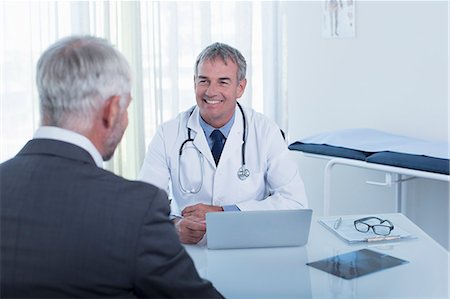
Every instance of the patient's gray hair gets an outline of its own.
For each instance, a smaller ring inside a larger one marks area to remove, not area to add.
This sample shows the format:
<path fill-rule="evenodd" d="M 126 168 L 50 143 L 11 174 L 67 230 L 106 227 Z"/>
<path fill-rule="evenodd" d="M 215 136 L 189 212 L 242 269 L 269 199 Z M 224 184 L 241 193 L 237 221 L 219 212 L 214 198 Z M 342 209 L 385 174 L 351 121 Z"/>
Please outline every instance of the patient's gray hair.
<path fill-rule="evenodd" d="M 121 105 L 125 106 L 127 96 L 131 90 L 131 73 L 129 65 L 123 55 L 112 46 L 107 40 L 91 36 L 72 36 L 61 39 L 49 47 L 41 56 L 38 62 L 36 78 L 40 102 L 41 119 L 42 125 L 56 126 L 80 132 L 88 130 L 93 126 L 95 112 L 102 107 L 104 102 L 112 96 L 121 96 Z"/>
<path fill-rule="evenodd" d="M 246 61 L 242 54 L 236 49 L 226 44 L 217 42 L 212 44 L 207 47 L 201 52 L 197 58 L 195 66 L 195 77 L 198 78 L 198 68 L 199 64 L 207 60 L 214 60 L 218 57 L 222 59 L 225 65 L 229 59 L 234 62 L 238 67 L 238 80 L 240 81 L 246 78 Z"/>

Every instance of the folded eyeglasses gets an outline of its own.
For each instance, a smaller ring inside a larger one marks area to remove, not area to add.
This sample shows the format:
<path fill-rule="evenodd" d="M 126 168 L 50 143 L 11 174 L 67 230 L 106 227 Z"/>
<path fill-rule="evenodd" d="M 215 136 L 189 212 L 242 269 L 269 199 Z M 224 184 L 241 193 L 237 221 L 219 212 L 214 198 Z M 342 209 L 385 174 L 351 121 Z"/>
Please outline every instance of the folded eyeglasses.
<path fill-rule="evenodd" d="M 384 220 L 377 217 L 367 217 L 359 219 L 358 219 L 354 221 L 354 226 L 357 231 L 365 233 L 369 232 L 371 228 L 375 234 L 380 235 L 386 236 L 389 235 L 394 228 L 394 226 L 390 220 L 384 219 Z M 370 224 L 368 223 L 373 223 L 375 222 L 377 224 Z"/>

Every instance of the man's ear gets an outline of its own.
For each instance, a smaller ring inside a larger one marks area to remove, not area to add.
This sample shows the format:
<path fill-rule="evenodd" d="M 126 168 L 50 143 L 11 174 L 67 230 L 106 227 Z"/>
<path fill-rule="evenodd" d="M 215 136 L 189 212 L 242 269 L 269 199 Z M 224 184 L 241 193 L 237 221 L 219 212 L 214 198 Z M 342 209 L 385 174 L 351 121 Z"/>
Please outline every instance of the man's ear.
<path fill-rule="evenodd" d="M 102 122 L 103 125 L 105 129 L 109 129 L 113 127 L 117 120 L 117 119 L 120 115 L 121 107 L 120 108 L 120 103 L 121 97 L 119 96 L 111 96 L 111 97 L 107 99 L 103 107 Z"/>
<path fill-rule="evenodd" d="M 237 89 L 237 98 L 240 98 L 243 94 L 244 93 L 247 82 L 247 81 L 245 78 L 239 82 Z"/>

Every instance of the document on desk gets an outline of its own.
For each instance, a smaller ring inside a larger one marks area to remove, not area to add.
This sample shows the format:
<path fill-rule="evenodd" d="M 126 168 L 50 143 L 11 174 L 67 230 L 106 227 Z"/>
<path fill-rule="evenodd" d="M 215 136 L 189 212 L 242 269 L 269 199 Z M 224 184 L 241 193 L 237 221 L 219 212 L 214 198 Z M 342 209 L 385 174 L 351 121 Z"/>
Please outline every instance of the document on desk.
<path fill-rule="evenodd" d="M 397 240 L 415 238 L 415 237 L 394 223 L 393 222 L 394 228 L 389 235 L 385 236 L 375 234 L 371 229 L 365 233 L 357 231 L 354 225 L 354 221 L 360 217 L 353 216 L 355 217 L 350 216 L 342 217 L 337 216 L 335 217 L 329 217 L 318 220 L 321 224 L 341 238 L 349 243 L 368 242 L 392 241 Z"/>

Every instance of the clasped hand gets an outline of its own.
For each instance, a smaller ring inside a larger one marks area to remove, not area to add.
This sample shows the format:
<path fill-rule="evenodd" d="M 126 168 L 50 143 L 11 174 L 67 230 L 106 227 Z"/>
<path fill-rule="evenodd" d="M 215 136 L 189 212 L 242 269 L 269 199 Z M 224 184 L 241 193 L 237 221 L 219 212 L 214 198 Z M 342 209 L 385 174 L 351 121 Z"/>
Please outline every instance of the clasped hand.
<path fill-rule="evenodd" d="M 186 207 L 181 213 L 183 218 L 174 220 L 175 226 L 181 242 L 187 244 L 195 244 L 199 242 L 203 237 L 206 232 L 206 226 L 205 217 L 206 213 L 211 212 L 219 212 L 223 211 L 223 207 L 201 204 L 195 204 L 195 205 Z"/>

